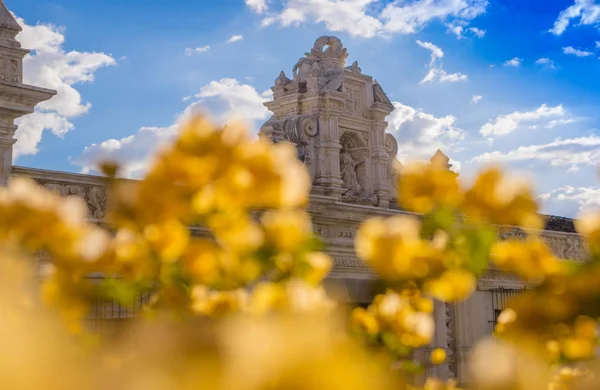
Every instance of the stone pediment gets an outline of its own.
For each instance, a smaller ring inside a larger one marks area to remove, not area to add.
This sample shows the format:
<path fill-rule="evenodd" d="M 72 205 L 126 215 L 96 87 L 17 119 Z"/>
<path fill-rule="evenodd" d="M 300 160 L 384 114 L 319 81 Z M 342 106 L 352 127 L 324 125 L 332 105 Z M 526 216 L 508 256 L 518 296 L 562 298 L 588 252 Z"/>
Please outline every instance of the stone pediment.
<path fill-rule="evenodd" d="M 394 109 L 394 107 L 392 103 L 380 85 L 380 84 L 375 81 L 373 85 L 373 89 L 374 103 L 379 103 L 383 104 L 392 110 Z"/>

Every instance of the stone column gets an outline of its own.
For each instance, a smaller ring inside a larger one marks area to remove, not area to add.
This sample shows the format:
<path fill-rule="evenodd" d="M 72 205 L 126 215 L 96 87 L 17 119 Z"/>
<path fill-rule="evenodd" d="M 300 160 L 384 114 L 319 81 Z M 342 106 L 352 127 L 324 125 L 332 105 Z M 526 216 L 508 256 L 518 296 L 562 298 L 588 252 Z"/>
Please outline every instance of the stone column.
<path fill-rule="evenodd" d="M 388 207 L 392 198 L 389 187 L 388 171 L 389 157 L 385 144 L 385 131 L 388 123 L 384 121 L 385 117 L 392 111 L 387 106 L 381 103 L 373 103 L 373 109 L 374 123 L 371 137 L 373 145 L 371 152 L 371 157 L 373 166 L 372 171 L 374 178 L 375 187 L 374 189 L 377 196 L 380 207 Z"/>
<path fill-rule="evenodd" d="M 342 187 L 343 182 L 341 178 L 339 154 L 341 149 L 341 145 L 339 141 L 339 117 L 330 115 L 326 113 L 320 119 L 321 126 L 316 148 L 318 161 L 315 184 L 314 191 L 321 192 L 326 195 L 340 196 L 345 191 Z"/>
<path fill-rule="evenodd" d="M 17 127 L 14 123 L 15 119 L 33 112 L 35 105 L 52 97 L 56 92 L 51 90 L 29 86 L 22 83 L 23 75 L 23 58 L 29 51 L 21 48 L 20 43 L 16 40 L 16 36 L 22 29 L 6 7 L 4 1 L 0 0 L 0 185 L 6 185 L 11 175 L 13 153 L 12 148 L 16 140 L 14 136 Z"/>

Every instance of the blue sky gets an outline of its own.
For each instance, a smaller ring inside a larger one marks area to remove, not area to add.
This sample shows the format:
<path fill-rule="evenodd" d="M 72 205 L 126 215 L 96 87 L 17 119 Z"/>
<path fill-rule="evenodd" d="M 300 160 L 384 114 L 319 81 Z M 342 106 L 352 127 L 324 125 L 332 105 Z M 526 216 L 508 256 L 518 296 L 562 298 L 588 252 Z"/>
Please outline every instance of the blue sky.
<path fill-rule="evenodd" d="M 400 160 L 430 157 L 439 147 L 449 156 L 466 179 L 487 163 L 497 162 L 514 171 L 528 171 L 541 197 L 545 212 L 573 217 L 582 210 L 600 206 L 597 166 L 600 156 L 600 0 L 517 1 L 513 0 L 206 0 L 200 1 L 134 0 L 4 0 L 25 28 L 18 38 L 32 53 L 25 60 L 25 82 L 60 90 L 58 95 L 19 123 L 16 165 L 88 173 L 99 156 L 107 155 L 123 160 L 134 177 L 148 164 L 147 156 L 176 132 L 175 122 L 185 113 L 205 106 L 218 120 L 235 110 L 257 128 L 270 116 L 261 103 L 269 99 L 269 90 L 281 69 L 289 75 L 294 64 L 320 35 L 337 35 L 348 49 L 348 64 L 357 60 L 363 72 L 376 78 L 397 107 L 388 120 L 400 146 Z M 234 35 L 242 38 L 228 42 Z"/>

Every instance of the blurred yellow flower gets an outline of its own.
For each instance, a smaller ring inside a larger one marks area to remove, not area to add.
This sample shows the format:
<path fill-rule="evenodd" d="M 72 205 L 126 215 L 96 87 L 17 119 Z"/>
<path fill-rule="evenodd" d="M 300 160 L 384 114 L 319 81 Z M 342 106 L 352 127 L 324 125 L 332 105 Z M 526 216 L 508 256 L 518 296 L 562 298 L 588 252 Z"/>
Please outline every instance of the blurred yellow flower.
<path fill-rule="evenodd" d="M 434 164 L 416 163 L 412 163 L 399 168 L 398 201 L 401 207 L 409 211 L 421 213 L 428 213 L 437 207 L 446 207 L 455 208 L 461 203 L 463 195 L 458 182 L 456 173 L 452 172 L 447 167 Z"/>
<path fill-rule="evenodd" d="M 355 247 L 357 254 L 385 279 L 395 280 L 402 279 L 420 279 L 432 274 L 440 273 L 443 268 L 444 258 L 444 248 L 435 243 L 420 238 L 421 223 L 415 218 L 407 216 L 395 216 L 387 219 L 373 218 L 361 225 L 355 241 Z"/>
<path fill-rule="evenodd" d="M 447 270 L 438 278 L 427 280 L 422 288 L 424 292 L 444 302 L 453 302 L 462 300 L 468 297 L 476 289 L 476 278 L 471 272 L 462 270 Z"/>
<path fill-rule="evenodd" d="M 535 200 L 535 196 L 529 184 L 524 178 L 507 176 L 498 168 L 491 167 L 481 172 L 470 189 L 466 191 L 462 209 L 467 216 L 477 221 L 488 221 L 493 224 L 524 227 L 530 229 L 543 229 L 543 218 L 538 214 L 539 206 Z"/>
<path fill-rule="evenodd" d="M 496 242 L 492 248 L 490 255 L 491 259 L 500 269 L 516 273 L 523 278 L 527 280 L 541 280 L 548 276 L 559 274 L 566 271 L 565 264 L 555 257 L 546 243 L 543 239 L 535 237 L 529 237 L 525 241 L 509 240 Z"/>
<path fill-rule="evenodd" d="M 431 352 L 430 359 L 431 362 L 436 365 L 441 364 L 446 360 L 446 353 L 444 349 L 440 348 L 436 348 Z"/>

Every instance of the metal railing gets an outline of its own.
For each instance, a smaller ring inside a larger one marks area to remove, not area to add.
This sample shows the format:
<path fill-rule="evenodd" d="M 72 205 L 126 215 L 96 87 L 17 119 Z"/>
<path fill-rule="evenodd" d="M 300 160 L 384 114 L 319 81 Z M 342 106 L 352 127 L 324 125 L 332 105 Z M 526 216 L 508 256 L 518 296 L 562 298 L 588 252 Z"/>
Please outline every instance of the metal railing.
<path fill-rule="evenodd" d="M 499 289 L 490 290 L 492 297 L 493 320 L 489 321 L 493 326 L 494 329 L 497 324 L 498 318 L 500 314 L 504 309 L 508 307 L 512 300 L 516 299 L 516 298 L 525 291 L 521 289 L 511 289 L 497 288 Z"/>
<path fill-rule="evenodd" d="M 125 306 L 120 304 L 114 300 L 100 294 L 98 294 L 91 311 L 85 321 L 85 326 L 93 333 L 104 335 L 114 335 L 124 330 L 128 322 L 135 318 L 142 309 L 144 305 L 148 303 L 150 298 L 150 293 L 146 292 L 136 296 L 130 306 Z"/>

